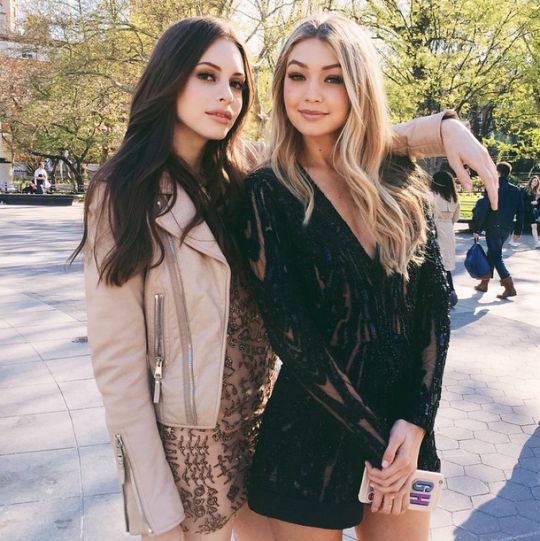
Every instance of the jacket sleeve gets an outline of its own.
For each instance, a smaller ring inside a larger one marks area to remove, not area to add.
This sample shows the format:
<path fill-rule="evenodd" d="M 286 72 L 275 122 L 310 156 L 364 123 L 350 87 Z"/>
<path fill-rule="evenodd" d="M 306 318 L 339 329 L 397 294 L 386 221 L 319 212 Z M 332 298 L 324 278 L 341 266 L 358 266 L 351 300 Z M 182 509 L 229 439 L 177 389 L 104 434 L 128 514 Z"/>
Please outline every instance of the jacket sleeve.
<path fill-rule="evenodd" d="M 85 251 L 84 271 L 88 318 L 88 336 L 95 379 L 102 396 L 105 409 L 107 426 L 113 443 L 124 500 L 126 527 L 130 534 L 164 533 L 177 525 L 185 518 L 183 508 L 161 441 L 150 395 L 146 357 L 146 335 L 144 309 L 144 278 L 139 275 L 133 277 L 120 287 L 110 286 L 99 280 L 99 268 L 105 256 L 114 244 L 107 215 L 101 212 L 103 201 L 102 192 L 97 191 L 89 208 L 88 219 L 88 241 Z"/>
<path fill-rule="evenodd" d="M 272 347 L 288 370 L 305 390 L 351 432 L 356 436 L 369 459 L 379 466 L 388 441 L 388 427 L 366 403 L 354 388 L 346 374 L 341 370 L 323 341 L 306 307 L 300 299 L 298 284 L 302 277 L 296 275 L 291 265 L 289 237 L 286 221 L 279 211 L 279 203 L 274 198 L 274 189 L 263 179 L 252 178 L 247 184 L 247 196 L 248 200 L 246 233 L 248 254 L 254 277 L 253 282 L 254 292 L 264 320 Z"/>
<path fill-rule="evenodd" d="M 458 222 L 458 221 L 460 217 L 460 207 L 459 196 L 457 202 L 452 218 L 452 222 L 454 223 Z"/>
<path fill-rule="evenodd" d="M 481 198 L 477 200 L 472 212 L 472 221 L 471 225 L 474 232 L 479 234 L 485 229 L 488 212 L 490 211 L 490 206 L 488 202 L 487 196 L 484 194 Z"/>
<path fill-rule="evenodd" d="M 401 155 L 406 155 L 416 158 L 443 156 L 446 154 L 443 143 L 441 133 L 441 124 L 444 119 L 449 118 L 458 119 L 457 112 L 450 110 L 446 110 L 437 114 L 419 118 L 392 126 L 393 134 L 393 139 L 392 152 Z"/>
<path fill-rule="evenodd" d="M 425 259 L 418 271 L 418 276 L 414 316 L 413 363 L 409 381 L 410 390 L 405 408 L 405 414 L 402 418 L 425 429 L 428 433 L 432 430 L 441 395 L 442 379 L 449 341 L 450 333 L 449 304 L 448 288 L 437 241 L 434 223 L 429 219 L 428 241 L 426 247 Z"/>

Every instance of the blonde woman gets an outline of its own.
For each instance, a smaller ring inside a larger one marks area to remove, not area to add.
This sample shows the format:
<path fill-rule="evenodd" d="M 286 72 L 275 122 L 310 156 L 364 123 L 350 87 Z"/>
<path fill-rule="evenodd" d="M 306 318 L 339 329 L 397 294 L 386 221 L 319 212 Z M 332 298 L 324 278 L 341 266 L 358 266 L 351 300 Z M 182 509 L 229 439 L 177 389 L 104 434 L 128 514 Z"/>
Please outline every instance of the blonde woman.
<path fill-rule="evenodd" d="M 408 159 L 390 155 L 391 137 L 380 69 L 369 39 L 355 23 L 335 14 L 308 18 L 291 33 L 278 58 L 273 87 L 272 128 L 269 163 L 247 177 L 247 247 L 254 278 L 254 288 L 271 344 L 284 363 L 264 415 L 251 474 L 248 498 L 250 509 L 269 518 L 276 541 L 339 541 L 344 528 L 356 527 L 359 540 L 428 540 L 429 513 L 408 512 L 407 482 L 416 468 L 439 470 L 433 431 L 449 337 L 448 290 L 431 219 L 426 214 L 428 188 Z M 376 493 L 372 504 L 364 509 L 357 496 L 365 466 Z M 457 123 L 464 136 L 469 138 L 467 129 Z"/>

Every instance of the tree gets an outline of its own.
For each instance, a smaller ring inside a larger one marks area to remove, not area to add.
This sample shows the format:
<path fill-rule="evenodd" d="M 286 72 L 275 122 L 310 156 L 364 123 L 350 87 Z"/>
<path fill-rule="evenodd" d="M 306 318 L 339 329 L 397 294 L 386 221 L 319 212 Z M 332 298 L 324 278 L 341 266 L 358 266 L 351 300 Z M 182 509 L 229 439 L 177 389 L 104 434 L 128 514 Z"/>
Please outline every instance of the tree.
<path fill-rule="evenodd" d="M 457 110 L 462 117 L 469 118 L 473 132 L 484 139 L 501 129 L 507 129 L 511 126 L 504 116 L 511 111 L 505 104 L 510 102 L 515 103 L 517 95 L 524 99 L 525 72 L 535 61 L 528 52 L 527 44 L 538 31 L 538 6 L 531 0 L 482 0 L 424 1 L 368 0 L 366 10 L 360 11 L 353 6 L 349 13 L 372 31 L 379 44 L 393 113 L 396 120 L 404 120 L 416 116 L 434 113 L 448 107 Z"/>

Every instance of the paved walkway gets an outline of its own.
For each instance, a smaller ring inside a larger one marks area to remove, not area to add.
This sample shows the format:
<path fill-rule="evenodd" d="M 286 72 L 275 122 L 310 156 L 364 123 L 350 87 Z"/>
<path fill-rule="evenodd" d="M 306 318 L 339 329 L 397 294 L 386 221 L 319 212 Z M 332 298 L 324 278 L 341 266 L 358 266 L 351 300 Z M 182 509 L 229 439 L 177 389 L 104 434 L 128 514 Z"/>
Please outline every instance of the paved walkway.
<path fill-rule="evenodd" d="M 101 401 L 92 377 L 86 335 L 81 266 L 78 262 L 66 274 L 63 264 L 80 236 L 81 206 L 62 208 L 0 206 L 0 534 L 2 541 L 118 541 L 132 538 L 123 533 L 122 511 L 113 458 L 104 425 Z M 460 263 L 455 278 L 460 301 L 453 313 L 453 336 L 445 378 L 445 388 L 437 426 L 439 447 L 447 483 L 440 507 L 432 518 L 432 541 L 488 541 L 540 541 L 540 319 L 538 314 L 540 250 L 529 250 L 530 236 L 519 249 L 506 249 L 510 268 L 516 278 L 519 297 L 507 302 L 496 299 L 498 285 L 482 296 L 474 292 Z M 470 240 L 464 235 L 458 240 L 459 262 Z M 349 531 L 344 538 L 355 539 Z"/>

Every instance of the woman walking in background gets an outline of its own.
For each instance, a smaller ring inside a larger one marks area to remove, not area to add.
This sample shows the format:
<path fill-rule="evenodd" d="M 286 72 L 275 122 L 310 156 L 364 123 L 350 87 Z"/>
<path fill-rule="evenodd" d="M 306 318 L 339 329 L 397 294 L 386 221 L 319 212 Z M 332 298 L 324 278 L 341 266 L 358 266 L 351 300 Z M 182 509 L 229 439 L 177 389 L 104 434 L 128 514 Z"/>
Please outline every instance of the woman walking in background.
<path fill-rule="evenodd" d="M 534 248 L 540 248 L 540 245 L 538 235 L 538 222 L 540 219 L 540 179 L 538 176 L 534 176 L 529 179 L 526 187 L 523 188 L 524 208 L 524 223 L 530 225 L 533 239 L 533 244 Z"/>
<path fill-rule="evenodd" d="M 449 298 L 451 306 L 455 306 L 458 300 L 453 281 L 452 272 L 455 268 L 455 257 L 456 243 L 454 231 L 454 224 L 459 219 L 460 209 L 456 187 L 452 177 L 447 171 L 439 171 L 432 176 L 431 189 L 433 197 L 433 204 L 434 216 L 437 233 L 437 238 L 448 283 L 450 289 Z"/>

